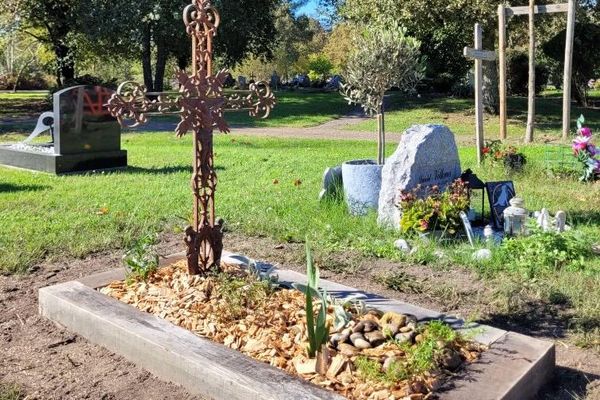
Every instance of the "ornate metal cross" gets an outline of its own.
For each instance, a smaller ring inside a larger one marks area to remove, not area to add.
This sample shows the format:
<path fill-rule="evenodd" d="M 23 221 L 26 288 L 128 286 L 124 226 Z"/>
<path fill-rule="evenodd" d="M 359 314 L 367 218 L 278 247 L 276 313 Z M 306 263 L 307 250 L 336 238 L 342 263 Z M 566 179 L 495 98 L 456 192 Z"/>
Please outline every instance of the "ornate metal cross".
<path fill-rule="evenodd" d="M 189 226 L 185 232 L 185 242 L 187 246 L 188 272 L 193 275 L 207 272 L 212 267 L 219 267 L 223 247 L 222 240 L 222 221 L 216 221 L 215 210 L 215 192 L 217 181 L 213 156 L 213 128 L 217 127 L 222 133 L 229 133 L 229 127 L 223 115 L 226 110 L 248 109 L 251 116 L 266 118 L 275 104 L 275 98 L 267 83 L 259 82 L 250 86 L 250 93 L 246 95 L 235 94 L 229 96 L 224 93 L 223 87 L 228 75 L 228 70 L 222 70 L 213 76 L 212 70 L 213 38 L 219 25 L 220 16 L 209 0 L 194 0 L 184 9 L 183 18 L 187 33 L 192 37 L 192 75 L 180 70 L 175 73 L 180 86 L 178 93 L 149 93 L 144 86 L 130 81 L 122 83 L 107 104 L 110 113 L 117 118 L 120 124 L 126 126 L 125 120 L 134 120 L 129 126 L 134 127 L 147 122 L 147 115 L 152 113 L 171 114 L 180 114 L 181 120 L 176 128 L 176 135 L 180 137 L 193 130 L 194 157 L 192 181 L 194 226 Z"/>

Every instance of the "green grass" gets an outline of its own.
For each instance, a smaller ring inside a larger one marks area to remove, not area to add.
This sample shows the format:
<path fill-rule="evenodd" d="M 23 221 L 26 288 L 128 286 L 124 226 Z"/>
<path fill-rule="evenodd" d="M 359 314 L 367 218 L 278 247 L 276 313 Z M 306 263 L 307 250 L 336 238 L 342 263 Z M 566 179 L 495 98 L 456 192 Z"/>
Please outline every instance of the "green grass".
<path fill-rule="evenodd" d="M 407 98 L 392 92 L 385 121 L 387 132 L 402 132 L 414 124 L 437 123 L 447 125 L 457 135 L 474 139 L 474 101 L 470 99 L 436 98 Z M 536 131 L 538 139 L 558 139 L 562 128 L 562 98 L 550 91 L 547 95 L 540 97 L 536 100 Z M 527 99 L 522 97 L 513 97 L 508 99 L 508 114 L 509 118 L 508 131 L 509 140 L 522 141 L 525 133 L 525 127 L 527 115 Z M 572 110 L 573 121 L 581 114 L 585 115 L 590 127 L 595 130 L 600 129 L 600 109 L 585 109 L 575 106 Z M 486 139 L 497 139 L 499 135 L 499 121 L 497 116 L 485 115 L 485 131 Z M 376 121 L 372 119 L 346 128 L 355 131 L 376 131 Z"/>
<path fill-rule="evenodd" d="M 353 110 L 338 93 L 322 92 L 298 92 L 279 91 L 275 93 L 277 104 L 267 119 L 249 117 L 248 111 L 230 111 L 226 112 L 226 118 L 231 126 L 275 128 L 281 128 L 285 127 L 298 128 L 314 127 L 348 114 Z M 176 121 L 179 117 L 171 115 L 172 116 L 152 116 L 153 119 Z"/>
<path fill-rule="evenodd" d="M 48 91 L 27 91 L 14 93 L 6 92 L 0 92 L 0 120 L 5 119 L 23 118 L 28 117 L 35 118 L 41 113 L 45 111 L 51 110 L 52 107 L 48 100 Z M 18 128 L 18 124 L 8 124 L 0 122 L 0 132 L 5 132 L 14 130 Z"/>
<path fill-rule="evenodd" d="M 0 400 L 20 400 L 24 398 L 24 396 L 18 386 L 10 384 L 4 384 L 0 383 Z"/>

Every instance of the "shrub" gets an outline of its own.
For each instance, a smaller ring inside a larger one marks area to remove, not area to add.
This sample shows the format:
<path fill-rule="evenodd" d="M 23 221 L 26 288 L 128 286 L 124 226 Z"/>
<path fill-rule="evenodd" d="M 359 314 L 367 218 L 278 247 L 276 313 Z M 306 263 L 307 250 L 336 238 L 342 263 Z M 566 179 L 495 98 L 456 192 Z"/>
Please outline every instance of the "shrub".
<path fill-rule="evenodd" d="M 523 153 L 519 152 L 517 148 L 513 146 L 504 146 L 501 141 L 495 139 L 494 141 L 486 142 L 483 151 L 483 161 L 490 161 L 493 165 L 502 164 L 508 172 L 521 172 L 526 164 L 527 162 L 527 158 Z"/>
<path fill-rule="evenodd" d="M 460 211 L 466 211 L 469 207 L 469 198 L 468 189 L 466 185 L 462 180 L 458 179 L 449 186 L 445 191 L 441 192 L 438 186 L 434 186 L 424 189 L 419 186 L 411 191 L 402 191 L 400 194 L 400 201 L 398 205 L 402 212 L 402 217 L 400 223 L 400 228 L 403 233 L 418 233 L 437 230 L 441 230 L 448 234 L 453 235 L 462 227 L 462 221 L 460 217 Z M 421 195 L 425 192 L 425 196 Z"/>
<path fill-rule="evenodd" d="M 529 65 L 529 58 L 527 53 L 519 51 L 510 51 L 507 55 L 508 61 L 507 72 L 508 80 L 507 82 L 509 94 L 513 95 L 528 96 Z M 536 95 L 542 92 L 542 91 L 548 82 L 549 76 L 549 68 L 544 64 L 537 63 L 536 68 L 536 76 L 535 89 Z"/>
<path fill-rule="evenodd" d="M 544 271 L 568 268 L 579 270 L 585 265 L 585 260 L 593 256 L 590 245 L 582 234 L 577 232 L 569 232 L 559 233 L 552 231 L 544 232 L 537 228 L 531 228 L 531 234 L 525 237 L 511 238 L 504 240 L 498 251 L 497 257 L 508 268 L 524 272 L 529 279 L 534 278 Z"/>
<path fill-rule="evenodd" d="M 128 281 L 142 280 L 144 281 L 148 279 L 153 272 L 155 272 L 159 264 L 159 258 L 158 253 L 154 252 L 153 247 L 157 240 L 156 236 L 148 235 L 138 240 L 128 249 L 123 257 L 123 261 L 126 269 Z"/>

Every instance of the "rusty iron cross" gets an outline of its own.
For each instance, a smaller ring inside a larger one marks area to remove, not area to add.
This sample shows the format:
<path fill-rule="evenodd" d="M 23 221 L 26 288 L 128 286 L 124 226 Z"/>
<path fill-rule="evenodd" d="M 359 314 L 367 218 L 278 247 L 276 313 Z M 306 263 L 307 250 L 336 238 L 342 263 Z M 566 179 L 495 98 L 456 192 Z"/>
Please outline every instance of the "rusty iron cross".
<path fill-rule="evenodd" d="M 215 208 L 215 194 L 217 178 L 214 166 L 213 143 L 213 128 L 218 128 L 220 132 L 228 133 L 230 129 L 224 117 L 224 111 L 248 109 L 251 116 L 266 118 L 275 104 L 275 98 L 267 82 L 260 82 L 250 85 L 249 93 L 228 95 L 224 93 L 223 87 L 229 73 L 224 69 L 213 75 L 212 70 L 213 40 L 220 21 L 220 16 L 209 0 L 193 0 L 184 10 L 183 18 L 187 33 L 192 39 L 192 75 L 180 70 L 175 73 L 180 87 L 177 94 L 164 92 L 158 93 L 147 92 L 144 86 L 131 81 L 123 82 L 108 102 L 107 106 L 111 114 L 124 126 L 135 127 L 148 122 L 147 116 L 151 114 L 179 114 L 181 119 L 175 130 L 177 135 L 181 137 L 191 130 L 193 134 L 194 155 L 192 180 L 193 204 L 193 226 L 189 226 L 185 232 L 185 242 L 187 246 L 187 258 L 189 274 L 195 275 L 208 272 L 212 267 L 219 268 L 223 247 L 222 221 L 216 221 Z M 128 126 L 126 120 L 133 120 Z"/>

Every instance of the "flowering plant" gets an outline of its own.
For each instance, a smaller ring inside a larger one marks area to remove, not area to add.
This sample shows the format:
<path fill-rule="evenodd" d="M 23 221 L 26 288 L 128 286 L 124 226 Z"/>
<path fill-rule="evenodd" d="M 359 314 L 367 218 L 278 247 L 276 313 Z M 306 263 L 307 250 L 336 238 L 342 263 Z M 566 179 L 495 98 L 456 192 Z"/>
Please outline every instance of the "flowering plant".
<path fill-rule="evenodd" d="M 514 146 L 504 146 L 500 140 L 494 140 L 485 143 L 485 145 L 482 150 L 483 156 L 483 161 L 490 160 L 494 164 L 503 164 L 507 169 L 515 171 L 520 171 L 527 162 L 526 156 L 522 153 Z"/>
<path fill-rule="evenodd" d="M 400 223 L 400 228 L 403 233 L 415 232 L 420 233 L 429 231 L 440 230 L 452 235 L 455 234 L 462 225 L 462 221 L 460 217 L 460 211 L 466 211 L 469 207 L 469 195 L 466 183 L 459 179 L 451 184 L 445 191 L 441 191 L 438 186 L 432 186 L 425 189 L 419 185 L 412 191 L 400 191 L 400 200 L 397 206 L 402 211 L 402 217 Z"/>
<path fill-rule="evenodd" d="M 584 126 L 586 120 L 582 114 L 577 121 L 578 135 L 574 140 L 572 145 L 573 153 L 581 163 L 583 168 L 583 172 L 580 178 L 581 181 L 590 181 L 596 179 L 600 176 L 600 160 L 595 157 L 600 156 L 600 150 L 591 142 L 592 136 L 591 128 Z"/>

